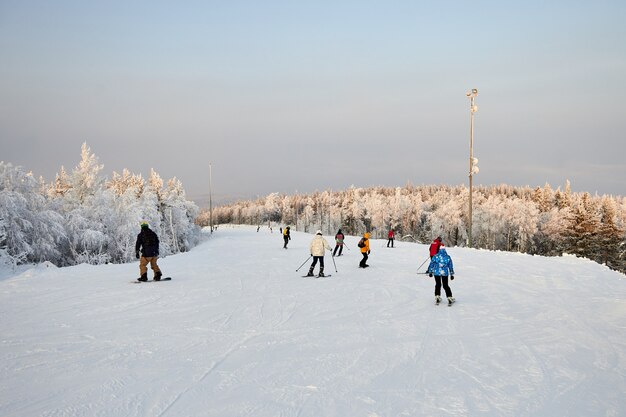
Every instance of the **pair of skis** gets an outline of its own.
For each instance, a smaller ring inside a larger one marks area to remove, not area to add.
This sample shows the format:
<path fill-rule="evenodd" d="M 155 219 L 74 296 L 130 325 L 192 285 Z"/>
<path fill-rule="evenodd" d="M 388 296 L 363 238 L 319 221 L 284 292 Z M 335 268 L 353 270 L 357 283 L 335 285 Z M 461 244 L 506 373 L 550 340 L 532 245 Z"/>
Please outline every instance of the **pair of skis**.
<path fill-rule="evenodd" d="M 455 303 L 456 300 L 453 298 L 450 300 L 448 300 L 448 307 L 451 307 L 453 303 Z M 441 298 L 437 298 L 435 304 L 438 305 L 440 304 L 442 300 Z"/>

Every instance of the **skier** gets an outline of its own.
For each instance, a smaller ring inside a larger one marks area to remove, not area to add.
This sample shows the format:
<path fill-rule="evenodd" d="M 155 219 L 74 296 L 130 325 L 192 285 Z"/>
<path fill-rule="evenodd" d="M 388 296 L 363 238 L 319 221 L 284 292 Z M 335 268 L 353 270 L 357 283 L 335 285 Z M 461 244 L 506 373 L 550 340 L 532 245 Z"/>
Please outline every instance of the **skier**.
<path fill-rule="evenodd" d="M 364 232 L 363 238 L 359 241 L 358 246 L 360 249 L 363 256 L 362 260 L 360 261 L 359 266 L 361 268 L 366 268 L 370 266 L 366 263 L 368 259 L 368 255 L 371 254 L 369 241 L 370 233 L 366 232 L 365 234 Z"/>
<path fill-rule="evenodd" d="M 388 233 L 388 238 L 387 247 L 390 247 L 390 244 L 393 249 L 394 245 L 394 240 L 395 236 L 394 231 L 392 228 Z"/>
<path fill-rule="evenodd" d="M 430 259 L 432 260 L 433 256 L 437 254 L 439 250 L 440 246 L 442 246 L 443 245 L 442 238 L 439 236 L 434 239 L 429 248 Z M 426 272 L 426 273 L 430 273 L 430 265 L 429 263 L 429 267 Z"/>
<path fill-rule="evenodd" d="M 326 249 L 332 252 L 332 250 L 328 242 L 323 238 L 321 230 L 318 230 L 310 245 L 310 251 L 313 261 L 308 272 L 307 276 L 314 276 L 313 271 L 319 259 L 320 264 L 320 268 L 319 272 L 318 277 L 324 277 L 324 255 Z"/>
<path fill-rule="evenodd" d="M 136 242 L 136 258 L 140 260 L 140 277 L 137 281 L 147 281 L 147 265 L 149 263 L 154 273 L 154 281 L 161 281 L 162 273 L 157 264 L 157 261 L 159 253 L 159 240 L 157 234 L 149 228 L 148 222 L 141 222 L 141 232 L 138 234 Z M 140 249 L 141 251 L 141 258 L 140 255 Z"/>
<path fill-rule="evenodd" d="M 452 259 L 448 254 L 443 244 L 441 244 L 437 253 L 432 258 L 428 269 L 429 271 L 429 277 L 435 277 L 435 292 L 436 304 L 441 303 L 441 288 L 443 285 L 448 301 L 448 305 L 452 305 L 455 300 L 452 294 L 452 292 L 448 284 L 448 277 L 449 275 L 451 280 L 454 280 L 454 269 Z"/>
<path fill-rule="evenodd" d="M 344 236 L 342 232 L 340 228 L 335 236 L 336 245 L 333 252 L 333 258 L 339 249 L 339 254 L 336 256 L 341 256 L 344 243 L 343 244 Z"/>
<path fill-rule="evenodd" d="M 287 249 L 287 246 L 290 239 L 291 241 L 290 232 L 290 227 L 288 226 L 283 230 L 284 248 L 285 249 Z"/>

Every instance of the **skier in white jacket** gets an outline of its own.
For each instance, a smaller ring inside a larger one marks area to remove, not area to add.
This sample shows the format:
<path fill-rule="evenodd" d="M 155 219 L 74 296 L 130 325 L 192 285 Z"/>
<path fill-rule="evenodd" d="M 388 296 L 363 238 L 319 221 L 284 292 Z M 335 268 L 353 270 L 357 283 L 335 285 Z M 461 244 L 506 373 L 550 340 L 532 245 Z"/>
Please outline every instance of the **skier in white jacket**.
<path fill-rule="evenodd" d="M 310 253 L 313 258 L 313 261 L 308 272 L 307 276 L 314 276 L 313 271 L 319 259 L 320 265 L 320 269 L 318 277 L 324 277 L 324 258 L 325 250 L 332 251 L 332 250 L 328 242 L 323 238 L 321 230 L 318 230 L 310 245 Z"/>

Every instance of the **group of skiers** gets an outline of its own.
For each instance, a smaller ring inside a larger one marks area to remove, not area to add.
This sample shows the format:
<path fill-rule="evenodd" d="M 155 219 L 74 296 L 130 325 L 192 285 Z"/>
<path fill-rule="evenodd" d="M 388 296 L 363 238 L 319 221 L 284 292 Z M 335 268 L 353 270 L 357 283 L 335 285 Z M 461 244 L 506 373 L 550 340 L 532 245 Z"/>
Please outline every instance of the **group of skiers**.
<path fill-rule="evenodd" d="M 441 301 L 441 287 L 444 289 L 449 305 L 455 301 L 447 279 L 454 280 L 454 272 L 453 263 L 445 248 L 441 237 L 436 237 L 429 247 L 430 263 L 427 270 L 429 277 L 435 277 L 435 300 L 438 305 Z M 142 222 L 141 231 L 137 236 L 135 248 L 136 252 L 136 258 L 140 260 L 140 276 L 137 280 L 143 282 L 148 281 L 147 274 L 147 267 L 149 263 L 154 274 L 153 279 L 157 281 L 161 280 L 162 273 L 157 264 L 159 252 L 159 240 L 157 234 L 150 229 L 147 222 Z M 318 277 L 324 277 L 324 256 L 326 250 L 332 251 L 332 257 L 341 256 L 344 245 L 344 235 L 340 228 L 335 236 L 335 246 L 333 250 L 322 234 L 322 230 L 318 230 L 310 244 L 310 253 L 313 260 L 308 272 L 307 276 L 314 276 L 314 270 L 318 262 L 320 266 Z M 370 267 L 367 263 L 371 251 L 370 246 L 370 233 L 366 232 L 357 244 L 360 250 L 362 257 L 359 263 L 359 268 L 365 268 Z M 288 243 L 291 239 L 289 225 L 282 232 L 284 243 L 283 249 L 287 249 Z M 394 233 L 393 229 L 388 232 L 387 247 L 393 247 Z"/>
<path fill-rule="evenodd" d="M 449 279 L 454 281 L 454 269 L 452 260 L 445 248 L 441 237 L 436 237 L 429 247 L 430 262 L 426 273 L 435 279 L 435 301 L 437 305 L 442 301 L 441 292 L 441 287 L 444 289 L 449 305 L 455 302 L 452 292 L 449 286 Z M 310 245 L 310 253 L 313 260 L 306 276 L 314 276 L 314 269 L 319 261 L 320 267 L 317 277 L 324 277 L 324 255 L 326 250 L 332 251 L 332 257 L 341 256 L 345 237 L 340 228 L 335 236 L 336 244 L 334 250 L 322 235 L 322 231 L 318 229 Z M 366 232 L 360 240 L 357 245 L 360 249 L 362 257 L 359 264 L 359 268 L 366 268 L 370 266 L 367 263 L 371 251 L 370 246 L 370 233 Z M 284 247 L 286 250 L 290 238 L 288 226 L 283 233 L 284 237 Z M 388 232 L 388 238 L 387 247 L 393 247 L 394 233 L 393 229 Z"/>

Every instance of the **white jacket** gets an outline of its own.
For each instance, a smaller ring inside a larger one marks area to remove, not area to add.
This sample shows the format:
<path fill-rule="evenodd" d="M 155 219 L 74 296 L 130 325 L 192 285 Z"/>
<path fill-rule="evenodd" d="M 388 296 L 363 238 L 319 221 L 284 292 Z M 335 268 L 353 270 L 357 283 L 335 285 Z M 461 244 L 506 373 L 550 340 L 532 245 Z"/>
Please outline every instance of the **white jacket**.
<path fill-rule="evenodd" d="M 310 251 L 311 255 L 316 256 L 324 256 L 325 250 L 332 250 L 328 242 L 320 235 L 316 235 L 311 242 L 310 247 Z"/>

